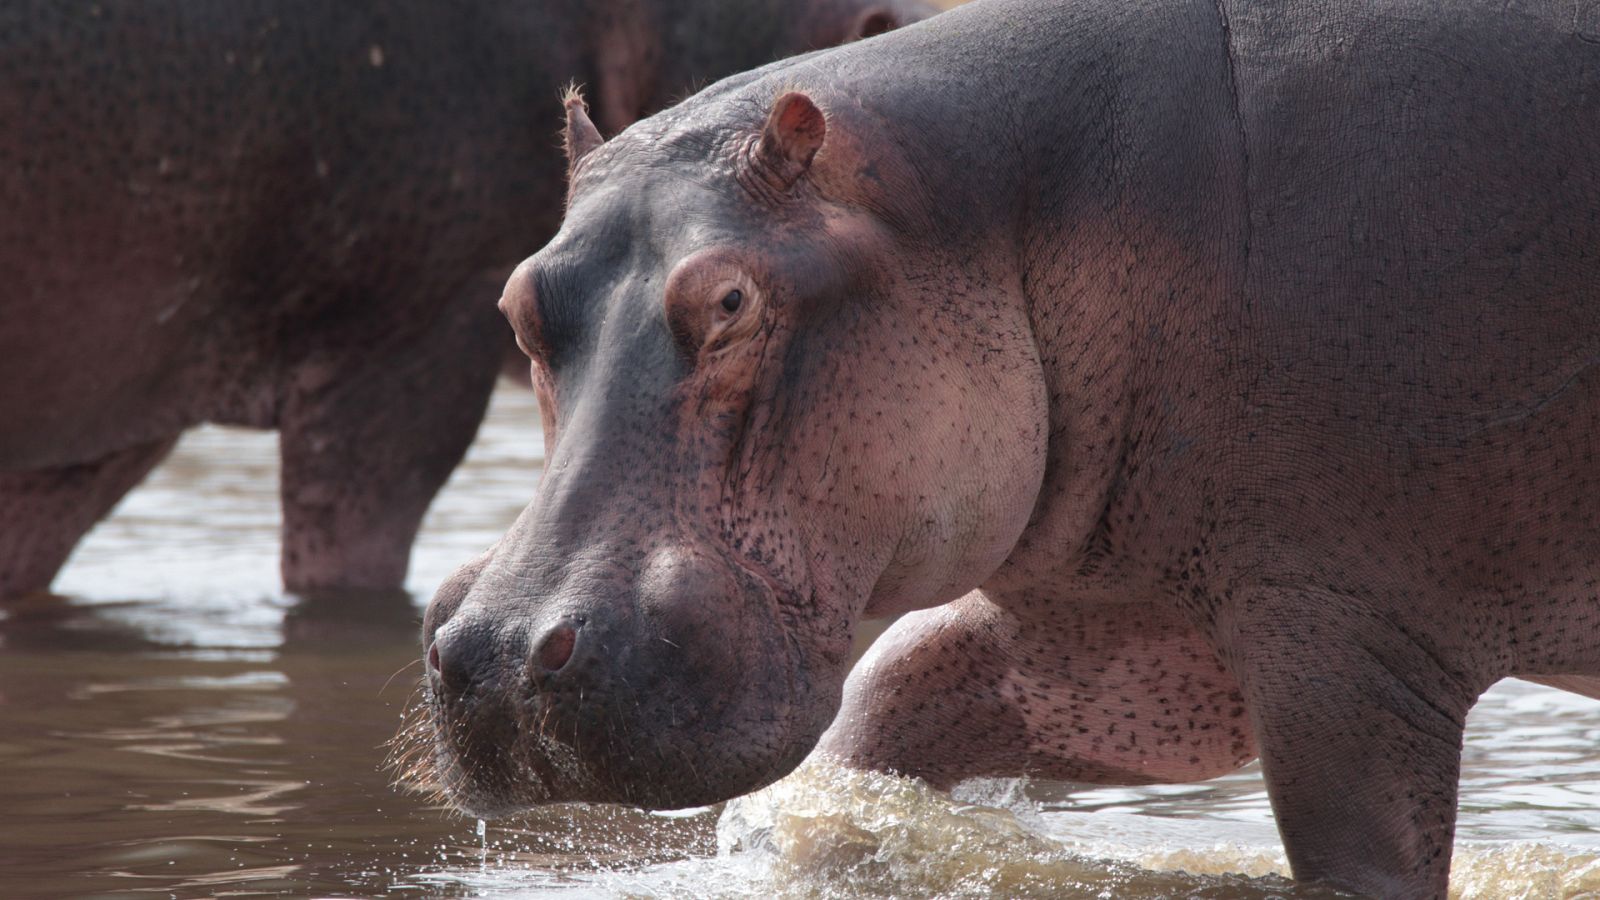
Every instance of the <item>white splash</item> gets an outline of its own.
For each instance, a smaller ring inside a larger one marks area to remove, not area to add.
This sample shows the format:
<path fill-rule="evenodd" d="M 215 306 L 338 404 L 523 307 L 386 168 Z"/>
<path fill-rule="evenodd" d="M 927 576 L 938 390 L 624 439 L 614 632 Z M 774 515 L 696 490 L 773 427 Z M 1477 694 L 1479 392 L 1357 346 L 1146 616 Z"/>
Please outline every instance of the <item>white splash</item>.
<path fill-rule="evenodd" d="M 719 855 L 758 861 L 771 893 L 778 897 L 1089 897 L 1154 898 L 1200 896 L 1243 898 L 1331 896 L 1329 891 L 1289 883 L 1287 862 L 1275 841 L 1192 843 L 1192 822 L 1071 812 L 1040 813 L 1017 794 L 984 797 L 1000 806 L 963 802 L 914 780 L 849 770 L 814 758 L 777 785 L 728 803 L 717 828 Z M 1456 850 L 1451 896 L 1457 900 L 1600 897 L 1600 854 L 1536 842 L 1461 843 Z M 1138 818 L 1152 823 L 1147 829 L 1128 822 Z"/>

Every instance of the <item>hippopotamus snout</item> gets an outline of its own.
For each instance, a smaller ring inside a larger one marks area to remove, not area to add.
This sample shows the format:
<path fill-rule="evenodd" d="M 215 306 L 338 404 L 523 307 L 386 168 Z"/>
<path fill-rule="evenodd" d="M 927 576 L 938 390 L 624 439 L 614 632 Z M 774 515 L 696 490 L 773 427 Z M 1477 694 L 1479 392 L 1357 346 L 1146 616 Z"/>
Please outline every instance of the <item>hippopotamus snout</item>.
<path fill-rule="evenodd" d="M 529 641 L 530 629 L 518 626 L 496 628 L 461 617 L 468 621 L 456 621 L 436 633 L 430 643 L 427 658 L 429 679 L 436 694 L 446 698 L 467 694 L 485 682 L 516 676 L 512 669 L 523 656 L 527 658 L 525 676 L 541 689 L 553 689 L 555 679 L 573 658 L 583 621 L 557 623 L 542 630 L 532 629 L 533 639 Z"/>
<path fill-rule="evenodd" d="M 558 591 L 544 596 L 529 590 L 507 590 L 505 581 L 479 563 L 456 574 L 430 605 L 424 625 L 426 683 L 437 727 L 438 770 L 442 787 L 461 808 L 480 817 L 501 815 L 529 805 L 587 796 L 585 766 L 576 765 L 576 750 L 588 734 L 605 734 L 619 727 L 604 714 L 619 697 L 619 686 L 653 680 L 649 662 L 624 649 L 636 642 L 634 617 L 622 606 L 595 595 L 572 597 Z"/>
<path fill-rule="evenodd" d="M 500 569 L 487 556 L 458 572 L 431 602 L 424 625 L 426 684 L 434 728 L 436 780 L 457 807 L 477 816 L 497 816 L 545 803 L 577 800 L 668 807 L 700 805 L 726 794 L 727 784 L 701 781 L 696 761 L 718 751 L 718 741 L 731 740 L 784 748 L 784 760 L 749 754 L 735 776 L 752 788 L 793 767 L 802 753 L 792 741 L 775 739 L 797 724 L 767 696 L 750 706 L 728 700 L 728 686 L 766 672 L 780 684 L 795 682 L 795 661 L 779 635 L 730 610 L 771 606 L 758 581 L 708 555 L 664 551 L 638 566 L 572 564 L 553 568 L 544 578 L 515 570 L 516 553 L 508 551 Z M 819 731 L 825 720 L 804 722 L 806 733 Z"/>
<path fill-rule="evenodd" d="M 483 571 L 484 560 L 460 569 L 431 602 L 424 623 L 426 675 L 434 695 L 447 699 L 462 697 L 487 685 L 499 685 L 522 676 L 531 680 L 539 689 L 553 689 L 555 677 L 579 656 L 579 634 L 590 619 L 586 612 L 543 608 L 529 597 L 506 603 L 487 603 L 477 600 L 465 603 Z M 590 654 L 593 638 L 583 641 L 584 656 Z"/>

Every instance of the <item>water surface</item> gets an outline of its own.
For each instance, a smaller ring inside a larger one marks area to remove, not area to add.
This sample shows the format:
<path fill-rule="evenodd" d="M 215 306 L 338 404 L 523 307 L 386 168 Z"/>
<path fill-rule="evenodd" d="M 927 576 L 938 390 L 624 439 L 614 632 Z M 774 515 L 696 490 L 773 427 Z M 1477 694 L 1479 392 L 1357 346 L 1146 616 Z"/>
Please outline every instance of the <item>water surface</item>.
<path fill-rule="evenodd" d="M 1281 880 L 1282 856 L 1256 767 L 1204 784 L 1121 789 L 998 781 L 963 785 L 953 799 L 908 782 L 812 767 L 758 795 L 722 807 L 669 816 L 587 806 L 544 810 L 516 823 L 492 823 L 481 840 L 474 823 L 392 790 L 380 762 L 418 675 L 416 632 L 421 607 L 442 577 L 496 539 L 533 494 L 542 448 L 530 394 L 500 390 L 478 442 L 429 515 L 416 551 L 408 596 L 294 598 L 277 588 L 276 440 L 268 433 L 200 428 L 79 550 L 51 596 L 11 608 L 0 625 L 0 897 L 107 896 L 404 896 L 870 897 L 883 896 L 1213 897 L 1318 896 Z M 1509 681 L 1487 694 L 1469 720 L 1455 884 L 1458 897 L 1568 897 L 1600 892 L 1600 702 Z"/>

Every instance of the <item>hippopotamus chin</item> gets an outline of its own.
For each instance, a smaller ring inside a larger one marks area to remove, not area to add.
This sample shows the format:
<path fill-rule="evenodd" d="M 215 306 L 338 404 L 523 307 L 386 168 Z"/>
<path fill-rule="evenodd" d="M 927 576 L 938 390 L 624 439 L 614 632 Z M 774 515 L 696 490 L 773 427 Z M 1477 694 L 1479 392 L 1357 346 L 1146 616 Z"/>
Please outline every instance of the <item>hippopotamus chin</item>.
<path fill-rule="evenodd" d="M 675 806 L 720 800 L 782 776 L 812 746 L 846 763 L 950 784 L 975 775 L 1019 775 L 1118 784 L 1198 780 L 1231 771 L 1258 755 L 1294 874 L 1385 898 L 1446 895 L 1464 720 L 1479 693 L 1511 675 L 1600 695 L 1600 250 L 1600 92 L 1592 89 L 1600 51 L 1555 7 L 1423 4 L 981 0 L 907 29 L 737 76 L 603 143 L 577 97 L 568 102 L 569 212 L 556 238 L 512 275 L 500 305 L 533 365 L 549 447 L 540 494 L 502 541 L 441 589 L 425 620 L 431 750 L 442 787 L 467 811 L 496 814 L 564 798 Z M 892 628 L 845 681 L 854 622 L 915 609 Z"/>

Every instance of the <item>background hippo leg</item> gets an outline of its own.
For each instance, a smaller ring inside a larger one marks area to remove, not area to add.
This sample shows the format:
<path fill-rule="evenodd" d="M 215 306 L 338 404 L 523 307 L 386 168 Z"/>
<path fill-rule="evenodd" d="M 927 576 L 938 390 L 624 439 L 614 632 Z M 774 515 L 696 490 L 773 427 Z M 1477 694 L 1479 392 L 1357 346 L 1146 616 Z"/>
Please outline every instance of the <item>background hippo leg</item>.
<path fill-rule="evenodd" d="M 371 347 L 323 347 L 303 358 L 287 379 L 279 422 L 282 471 L 283 543 L 281 565 L 285 588 L 295 592 L 324 589 L 394 589 L 403 585 L 412 541 L 427 507 L 471 443 L 502 364 L 501 341 L 483 332 L 505 330 L 491 297 L 450 321 L 436 323 L 434 328 L 398 342 L 393 335 L 375 335 Z"/>
<path fill-rule="evenodd" d="M 896 770 L 947 787 L 967 777 L 1026 773 L 1047 778 L 1095 783 L 1138 784 L 1204 779 L 1235 770 L 1256 755 L 1241 694 L 1209 643 L 1174 611 L 1153 603 L 1094 604 L 1057 609 L 1054 616 L 1023 620 L 1008 610 L 1028 606 L 998 606 L 975 592 L 951 604 L 905 617 L 883 636 L 848 681 L 841 713 L 821 743 L 819 751 L 857 768 Z"/>
<path fill-rule="evenodd" d="M 1487 684 L 1456 670 L 1441 648 L 1424 645 L 1364 603 L 1341 596 L 1285 592 L 1246 599 L 1237 605 L 1233 627 L 1222 632 L 1231 646 L 1229 657 L 1248 700 L 1269 794 L 1290 864 L 1297 880 L 1323 880 L 1343 889 L 1386 898 L 1445 896 L 1452 848 L 1463 728 L 1467 711 Z"/>
<path fill-rule="evenodd" d="M 176 441 L 176 436 L 119 450 L 91 462 L 22 472 L 0 473 L 0 599 L 45 590 L 83 535 L 164 458 Z"/>

